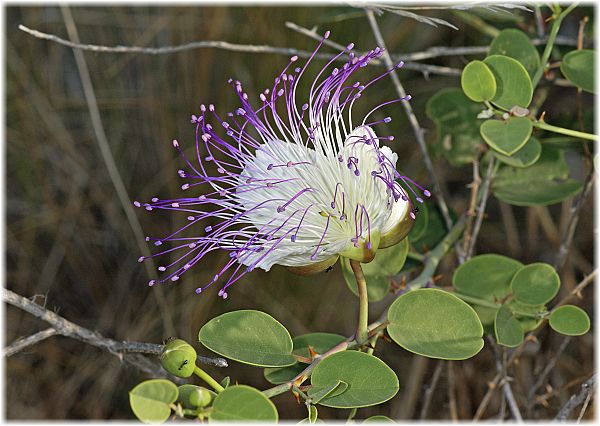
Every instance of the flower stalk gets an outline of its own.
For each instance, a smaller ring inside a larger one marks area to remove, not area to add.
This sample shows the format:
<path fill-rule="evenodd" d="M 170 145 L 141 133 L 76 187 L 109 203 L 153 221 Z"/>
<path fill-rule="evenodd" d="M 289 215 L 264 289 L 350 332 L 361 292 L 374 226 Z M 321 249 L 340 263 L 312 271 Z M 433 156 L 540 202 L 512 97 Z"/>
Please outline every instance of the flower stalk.
<path fill-rule="evenodd" d="M 216 393 L 220 393 L 224 390 L 223 386 L 222 386 L 207 373 L 201 369 L 197 366 L 195 366 L 194 370 L 194 374 L 195 374 L 214 389 Z"/>
<path fill-rule="evenodd" d="M 350 259 L 350 264 L 356 279 L 357 283 L 359 302 L 359 312 L 356 336 L 356 340 L 359 345 L 364 344 L 368 339 L 368 296 L 366 280 L 359 261 Z"/>
<path fill-rule="evenodd" d="M 552 132 L 574 137 L 587 140 L 597 141 L 598 137 L 597 135 L 565 128 L 560 127 L 551 125 L 546 123 L 542 121 L 533 121 L 532 123 L 534 127 Z"/>

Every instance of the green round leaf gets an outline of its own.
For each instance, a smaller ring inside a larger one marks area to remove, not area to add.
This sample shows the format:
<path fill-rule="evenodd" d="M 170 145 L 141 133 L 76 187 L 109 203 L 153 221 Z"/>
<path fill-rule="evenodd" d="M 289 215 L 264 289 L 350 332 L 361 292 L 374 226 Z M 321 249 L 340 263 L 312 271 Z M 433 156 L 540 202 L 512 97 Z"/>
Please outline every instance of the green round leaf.
<path fill-rule="evenodd" d="M 178 390 L 177 386 L 168 380 L 160 379 L 154 379 L 142 382 L 133 388 L 129 393 L 129 399 L 132 410 L 137 418 L 144 423 L 163 423 L 168 419 L 171 413 L 170 404 L 174 403 L 178 397 Z"/>
<path fill-rule="evenodd" d="M 515 347 L 521 344 L 524 338 L 524 332 L 519 321 L 512 314 L 507 307 L 503 306 L 497 311 L 494 323 L 494 329 L 497 342 L 502 345 L 510 347 Z"/>
<path fill-rule="evenodd" d="M 595 93 L 594 81 L 595 57 L 595 50 L 582 49 L 572 51 L 565 55 L 560 66 L 561 71 L 566 78 L 578 87 L 588 92 Z"/>
<path fill-rule="evenodd" d="M 397 298 L 390 308 L 388 314 L 388 319 L 390 323 L 387 328 L 389 335 L 395 342 L 408 351 L 428 357 L 452 360 L 460 360 L 472 357 L 483 348 L 483 328 L 475 311 L 466 303 L 448 292 L 438 289 L 418 289 L 409 292 Z"/>
<path fill-rule="evenodd" d="M 549 318 L 549 324 L 552 329 L 564 335 L 577 336 L 587 333 L 590 327 L 590 320 L 586 312 L 577 306 L 569 305 L 564 305 L 552 311 Z"/>
<path fill-rule="evenodd" d="M 308 346 L 310 345 L 316 353 L 321 354 L 332 348 L 346 339 L 345 337 L 337 334 L 317 332 L 315 333 L 310 333 L 299 336 L 293 338 L 293 354 L 305 357 L 310 357 Z M 299 362 L 286 367 L 274 368 L 266 368 L 264 371 L 264 376 L 266 380 L 273 384 L 278 384 L 286 382 L 297 376 L 307 365 Z"/>
<path fill-rule="evenodd" d="M 523 265 L 521 262 L 501 255 L 493 254 L 484 254 L 473 257 L 458 267 L 455 271 L 452 280 L 453 286 L 461 293 L 489 300 L 499 299 L 505 296 L 510 290 L 511 281 L 514 275 Z"/>
<path fill-rule="evenodd" d="M 298 363 L 285 367 L 273 367 L 265 368 L 263 373 L 265 378 L 269 383 L 276 384 L 281 384 L 287 382 L 291 380 L 299 374 L 306 368 L 306 364 Z"/>
<path fill-rule="evenodd" d="M 290 335 L 286 328 L 271 316 L 263 312 L 252 310 L 240 310 L 226 313 L 212 319 L 202 327 L 199 333 L 199 341 L 206 347 L 216 353 L 233 360 L 252 365 L 267 367 L 278 367 L 291 365 L 296 362 L 292 354 L 293 343 Z"/>
<path fill-rule="evenodd" d="M 479 124 L 476 117 L 482 109 L 481 105 L 472 101 L 458 88 L 447 88 L 436 93 L 427 101 L 426 112 L 429 118 L 436 123 L 437 131 L 437 138 L 432 147 L 436 152 L 444 155 L 452 166 L 458 166 L 470 163 L 478 154 L 479 146 L 482 142 L 479 133 Z"/>
<path fill-rule="evenodd" d="M 227 388 L 216 396 L 212 406 L 212 410 L 209 414 L 209 421 L 253 421 L 276 422 L 278 419 L 278 413 L 274 404 L 263 393 L 256 389 L 245 385 L 235 385 Z"/>
<path fill-rule="evenodd" d="M 542 149 L 541 144 L 535 137 L 530 137 L 530 138 L 523 147 L 510 156 L 505 155 L 495 151 L 494 154 L 498 160 L 510 166 L 520 168 L 525 168 L 531 166 L 539 159 Z"/>
<path fill-rule="evenodd" d="M 485 58 L 484 62 L 491 70 L 495 78 L 497 88 L 495 96 L 491 101 L 495 104 L 508 110 L 515 106 L 528 107 L 532 99 L 533 89 L 530 77 L 523 65 L 516 60 L 507 56 L 499 55 L 492 55 Z"/>
<path fill-rule="evenodd" d="M 381 415 L 377 415 L 368 418 L 363 421 L 362 423 L 395 423 L 393 420 L 386 416 Z"/>
<path fill-rule="evenodd" d="M 310 405 L 308 409 L 309 412 L 308 417 L 309 421 L 311 424 L 315 423 L 318 417 L 318 411 L 316 406 L 312 405 Z"/>
<path fill-rule="evenodd" d="M 482 61 L 474 60 L 467 64 L 462 73 L 461 78 L 461 85 L 464 92 L 472 101 L 480 102 L 490 100 L 493 98 L 496 92 L 496 82 L 494 76 L 486 64 Z"/>
<path fill-rule="evenodd" d="M 338 394 L 334 392 L 321 400 L 320 404 L 328 407 L 343 408 L 365 407 L 382 403 L 392 398 L 399 390 L 398 378 L 392 369 L 379 359 L 366 353 L 354 351 L 343 351 L 330 355 L 317 364 L 311 376 L 312 387 L 309 391 L 309 396 L 320 389 L 340 381 L 347 384 L 347 389 L 342 393 Z"/>
<path fill-rule="evenodd" d="M 568 178 L 569 170 L 564 157 L 564 151 L 543 145 L 541 155 L 538 161 L 530 167 L 524 168 L 516 168 L 505 166 L 499 168 L 494 177 L 492 186 L 494 195 L 499 199 L 510 204 L 521 206 L 546 205 L 557 203 L 578 193 L 583 187 L 582 182 Z"/>
<path fill-rule="evenodd" d="M 333 397 L 341 394 L 345 392 L 348 388 L 348 383 L 338 380 L 325 386 L 317 386 L 315 385 L 310 388 L 309 393 L 310 400 L 312 404 L 318 404 L 322 400 L 328 397 Z"/>
<path fill-rule="evenodd" d="M 545 263 L 533 263 L 522 268 L 514 275 L 511 284 L 513 294 L 516 300 L 527 305 L 544 305 L 555 297 L 559 290 L 560 284 L 560 279 L 553 267 Z"/>
<path fill-rule="evenodd" d="M 539 53 L 526 34 L 517 29 L 510 28 L 501 31 L 492 41 L 488 55 L 502 55 L 510 57 L 520 62 L 527 71 L 531 79 L 535 75 L 536 71 L 540 66 L 540 58 Z"/>
<path fill-rule="evenodd" d="M 485 306 L 481 306 L 476 304 L 471 304 L 472 308 L 474 309 L 478 316 L 486 332 L 490 331 L 484 327 L 489 326 L 494 322 L 498 308 L 493 308 Z"/>
<path fill-rule="evenodd" d="M 398 274 L 402 268 L 406 259 L 408 253 L 409 245 L 408 239 L 406 238 L 394 246 L 378 250 L 373 261 L 361 265 L 367 284 L 367 290 L 369 301 L 377 301 L 381 300 L 389 293 L 391 276 Z M 352 271 L 348 258 L 343 258 L 341 262 L 343 275 L 348 288 L 356 295 L 358 294 L 356 280 Z"/>
<path fill-rule="evenodd" d="M 307 357 L 311 356 L 308 347 L 310 345 L 317 354 L 321 354 L 329 350 L 340 343 L 346 340 L 346 337 L 337 334 L 320 332 L 315 332 L 302 335 L 293 338 L 293 353 L 300 356 Z"/>
<path fill-rule="evenodd" d="M 480 131 L 481 135 L 485 142 L 495 150 L 503 154 L 510 156 L 514 154 L 525 146 L 531 135 L 533 128 L 531 120 L 525 117 L 511 117 L 507 120 L 502 120 L 490 119 L 485 121 L 481 124 Z"/>

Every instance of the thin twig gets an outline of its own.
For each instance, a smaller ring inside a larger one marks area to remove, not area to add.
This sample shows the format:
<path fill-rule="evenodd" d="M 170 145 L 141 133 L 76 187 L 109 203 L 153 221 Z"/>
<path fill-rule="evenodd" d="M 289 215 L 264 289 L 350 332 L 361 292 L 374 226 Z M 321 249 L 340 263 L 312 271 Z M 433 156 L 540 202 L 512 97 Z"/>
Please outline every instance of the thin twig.
<path fill-rule="evenodd" d="M 429 408 L 431 404 L 432 398 L 434 394 L 441 375 L 442 369 L 444 365 L 444 361 L 438 360 L 430 382 L 426 388 L 424 394 L 424 401 L 421 410 L 419 418 L 421 420 L 425 420 L 428 414 Z"/>
<path fill-rule="evenodd" d="M 595 392 L 589 392 L 582 406 L 582 408 L 578 417 L 576 423 L 580 423 L 586 411 L 590 401 L 594 393 Z"/>
<path fill-rule="evenodd" d="M 539 38 L 543 38 L 544 36 L 544 20 L 543 16 L 541 12 L 541 8 L 538 4 L 534 5 L 535 19 L 536 27 L 536 31 Z"/>
<path fill-rule="evenodd" d="M 498 345 L 491 336 L 488 335 L 488 340 L 493 350 L 496 366 L 497 374 L 500 375 L 500 384 L 502 387 L 503 393 L 513 418 L 517 422 L 522 422 L 523 420 L 512 390 L 507 372 L 507 365 L 503 360 Z"/>
<path fill-rule="evenodd" d="M 446 361 L 447 371 L 447 381 L 449 408 L 450 416 L 451 420 L 455 422 L 459 420 L 456 399 L 456 392 L 455 379 L 453 367 L 454 366 L 452 361 Z"/>
<path fill-rule="evenodd" d="M 148 275 L 152 278 L 156 278 L 156 269 L 149 250 L 145 242 L 144 233 L 135 213 L 133 206 L 111 151 L 103 125 L 88 67 L 84 56 L 83 51 L 73 48 L 75 58 L 84 93 L 97 143 L 109 175 L 131 228 L 134 234 L 136 242 L 141 252 L 148 262 L 144 262 Z M 166 332 L 169 336 L 175 334 L 173 322 L 161 287 L 156 285 L 152 292 L 156 299 Z M 69 37 L 75 44 L 79 44 L 78 32 L 69 7 L 61 4 L 61 9 Z"/>
<path fill-rule="evenodd" d="M 553 309 L 555 309 L 563 305 L 569 301 L 574 297 L 581 297 L 581 291 L 586 288 L 589 284 L 593 282 L 596 277 L 598 273 L 598 269 L 596 269 L 587 276 L 567 295 L 556 304 Z"/>
<path fill-rule="evenodd" d="M 414 417 L 415 407 L 419 400 L 423 383 L 423 379 L 427 371 L 427 368 L 432 360 L 423 356 L 416 355 L 411 358 L 408 375 L 403 381 L 403 395 L 401 401 L 395 405 L 390 417 L 396 419 L 411 419 Z"/>
<path fill-rule="evenodd" d="M 231 43 L 223 41 L 197 41 L 175 46 L 153 47 L 129 46 L 107 46 L 91 44 L 87 44 L 66 40 L 54 35 L 31 29 L 23 25 L 19 25 L 19 29 L 37 38 L 47 40 L 73 49 L 89 51 L 97 53 L 143 54 L 154 55 L 170 54 L 202 48 L 214 48 L 237 52 L 274 54 L 307 58 L 313 56 L 319 59 L 331 60 L 331 55 L 326 53 L 318 53 L 292 48 L 261 45 L 246 45 Z M 427 73 L 454 76 L 460 76 L 462 71 L 458 69 L 436 65 L 423 64 L 407 61 L 405 64 L 405 68 Z M 371 65 L 384 66 L 381 62 L 371 60 Z M 343 62 L 346 58 L 339 58 Z M 327 43 L 332 46 L 336 43 Z"/>
<path fill-rule="evenodd" d="M 470 197 L 469 206 L 467 210 L 467 222 L 463 238 L 462 252 L 466 255 L 470 246 L 470 242 L 472 235 L 473 225 L 476 215 L 477 197 L 481 180 L 479 173 L 479 159 L 477 158 L 472 161 L 473 171 L 473 181 L 469 184 L 470 190 Z M 460 257 L 462 261 L 466 260 L 464 255 Z"/>
<path fill-rule="evenodd" d="M 423 134 L 423 130 L 420 126 L 418 121 L 412 109 L 410 102 L 401 102 L 404 108 L 414 133 L 430 177 L 432 181 L 434 191 L 447 229 L 452 229 L 452 221 L 449 214 L 448 208 L 440 188 L 438 180 L 435 173 L 431 159 L 428 153 Z M 377 43 L 383 50 L 383 59 L 389 69 L 395 68 L 386 46 L 383 37 L 372 10 L 368 9 L 365 12 L 369 21 L 373 33 Z M 406 93 L 396 73 L 395 69 L 389 74 L 400 98 L 404 98 Z"/>
<path fill-rule="evenodd" d="M 212 48 L 245 53 L 257 53 L 276 54 L 288 56 L 310 57 L 313 52 L 292 48 L 263 45 L 248 45 L 231 43 L 224 41 L 195 41 L 179 45 L 158 47 L 128 46 L 121 45 L 111 46 L 77 43 L 63 39 L 55 35 L 29 28 L 21 24 L 17 28 L 37 38 L 54 42 L 72 48 L 91 51 L 98 53 L 123 53 L 156 55 L 176 53 L 197 49 Z M 421 52 L 398 54 L 392 54 L 393 60 L 417 61 L 445 56 L 451 56 L 488 54 L 489 46 L 475 46 L 455 47 L 433 46 Z M 570 46 L 577 46 L 577 39 L 571 37 L 557 36 L 555 44 Z M 534 45 L 541 45 L 547 42 L 546 38 L 531 39 Z M 303 27 L 287 21 L 286 26 L 296 31 Z M 323 54 L 315 56 L 325 59 L 329 59 L 331 55 Z M 304 29 L 307 36 L 312 31 Z"/>
<path fill-rule="evenodd" d="M 462 70 L 453 68 L 436 65 L 422 64 L 413 61 L 427 59 L 431 57 L 444 56 L 445 48 L 442 47 L 440 56 L 434 51 L 419 52 L 404 54 L 397 54 L 392 56 L 395 62 L 404 61 L 404 68 L 422 72 L 426 78 L 429 74 L 450 75 L 457 76 L 461 75 Z M 345 51 L 347 47 L 330 39 L 323 39 L 323 36 L 316 31 L 309 29 L 288 21 L 284 24 L 289 28 L 320 42 L 322 39 L 324 44 L 340 51 Z M 380 66 L 386 65 L 379 59 L 373 59 L 369 64 Z M 363 56 L 366 52 L 353 49 L 348 52 L 352 52 L 357 56 Z"/>
<path fill-rule="evenodd" d="M 19 295 L 7 289 L 3 289 L 3 301 L 36 317 L 48 323 L 55 330 L 55 334 L 79 340 L 106 351 L 114 355 L 123 360 L 128 353 L 138 353 L 156 355 L 160 355 L 162 351 L 163 345 L 141 342 L 119 341 L 105 337 L 99 333 L 80 326 L 22 296 Z M 225 367 L 228 365 L 226 359 L 220 358 L 198 357 L 198 361 L 207 364 L 220 367 Z"/>
<path fill-rule="evenodd" d="M 574 235 L 575 231 L 583 205 L 588 196 L 591 192 L 595 179 L 595 173 L 592 167 L 591 171 L 588 175 L 584 184 L 584 188 L 572 206 L 570 213 L 570 219 L 563 235 L 560 246 L 558 250 L 554 264 L 555 269 L 561 270 L 566 260 Z"/>
<path fill-rule="evenodd" d="M 492 156 L 489 161 L 485 178 L 484 178 L 480 203 L 477 210 L 477 215 L 473 229 L 472 235 L 471 235 L 468 248 L 466 252 L 466 258 L 469 259 L 473 254 L 474 249 L 482 223 L 485 211 L 494 168 L 494 157 Z"/>
<path fill-rule="evenodd" d="M 4 353 L 5 357 L 9 357 L 15 354 L 28 347 L 38 343 L 44 340 L 57 334 L 56 328 L 51 327 L 42 331 L 41 331 L 29 336 L 21 338 L 17 340 L 5 348 Z"/>
<path fill-rule="evenodd" d="M 535 383 L 528 392 L 527 399 L 527 411 L 530 412 L 535 402 L 534 398 L 538 389 L 543 386 L 547 377 L 554 368 L 560 356 L 567 346 L 571 340 L 571 336 L 566 336 L 563 340 L 557 351 L 555 353 L 548 361 L 544 369 L 538 377 L 537 381 Z"/>
<path fill-rule="evenodd" d="M 595 386 L 597 374 L 594 374 L 593 376 L 581 385 L 581 389 L 578 394 L 572 395 L 565 405 L 562 407 L 555 418 L 556 421 L 565 422 L 568 418 L 573 410 L 583 402 L 586 400 L 589 394 L 593 393 Z"/>

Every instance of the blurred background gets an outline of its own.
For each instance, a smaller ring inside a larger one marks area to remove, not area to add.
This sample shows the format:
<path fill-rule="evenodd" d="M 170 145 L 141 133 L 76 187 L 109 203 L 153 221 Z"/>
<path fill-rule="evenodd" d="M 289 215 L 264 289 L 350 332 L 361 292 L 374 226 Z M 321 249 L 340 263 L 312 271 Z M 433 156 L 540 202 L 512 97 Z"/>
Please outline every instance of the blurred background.
<path fill-rule="evenodd" d="M 210 279 L 227 254 L 218 252 L 190 271 L 176 284 L 157 289 L 146 286 L 149 276 L 138 260 L 140 249 L 99 150 L 72 49 L 18 31 L 19 24 L 69 39 L 60 8 L 11 6 L 5 8 L 6 84 L 6 287 L 26 297 L 43 295 L 36 300 L 73 322 L 115 339 L 158 343 L 174 335 L 195 343 L 199 328 L 212 317 L 234 309 L 260 309 L 273 315 L 295 335 L 315 330 L 350 335 L 354 332 L 356 298 L 346 287 L 338 264 L 331 272 L 308 278 L 297 277 L 276 266 L 270 273 L 254 271 L 235 285 L 226 301 L 216 296 L 218 286 L 199 296 L 193 290 Z M 289 55 L 237 52 L 211 48 L 159 55 L 85 52 L 104 129 L 120 176 L 131 200 L 147 201 L 152 197 L 177 198 L 181 192 L 177 170 L 183 165 L 170 144 L 175 137 L 186 150 L 193 150 L 194 130 L 189 118 L 204 103 L 214 103 L 221 114 L 237 108 L 237 98 L 226 81 L 230 76 L 241 81 L 253 100 L 288 62 Z M 377 46 L 363 11 L 349 6 L 237 7 L 223 5 L 174 7 L 74 7 L 70 9 L 82 42 L 103 45 L 169 46 L 200 40 L 223 40 L 233 43 L 314 49 L 316 41 L 285 26 L 288 21 L 319 31 L 331 30 L 331 39 L 343 45 L 353 42 L 360 51 Z M 126 392 L 148 376 L 95 347 L 65 337 L 52 337 L 5 360 L 5 416 L 9 419 L 133 419 Z M 422 11 L 425 16 L 442 18 L 459 28 L 435 27 L 391 13 L 377 17 L 389 50 L 394 53 L 420 52 L 433 46 L 487 46 L 495 29 L 515 27 L 534 35 L 535 14 L 517 9 L 498 14 L 479 8 L 465 11 L 447 10 Z M 571 200 L 549 207 L 526 208 L 503 205 L 491 197 L 476 252 L 510 255 L 524 262 L 553 261 L 568 216 Z M 429 417 L 471 419 L 496 371 L 491 349 L 487 347 L 475 358 L 443 368 Z M 383 405 L 359 410 L 357 419 L 379 414 L 401 419 L 418 418 L 423 392 L 438 362 L 415 356 L 384 340 L 377 345 L 382 358 L 397 372 L 402 386 L 397 396 Z M 593 333 L 570 340 L 549 377 L 549 386 L 537 391 L 544 396 L 532 404 L 529 418 L 550 419 L 593 370 Z M 594 269 L 593 197 L 587 199 L 567 262 L 561 272 L 563 296 Z M 460 87 L 459 76 L 420 72 L 404 68 L 398 72 L 429 142 L 435 141 L 435 127 L 425 114 L 425 102 L 443 87 Z M 541 371 L 565 339 L 545 329 L 538 334 L 539 343 L 530 345 L 511 372 L 516 397 L 522 402 Z M 387 129 L 397 137 L 390 146 L 398 155 L 402 171 L 427 187 L 431 185 L 411 129 L 400 105 L 386 111 L 394 119 Z M 458 215 L 467 209 L 472 167 L 451 167 L 442 156 L 433 160 L 450 208 Z M 5 346 L 48 325 L 13 307 L 6 307 Z M 145 235 L 166 235 L 186 222 L 185 216 L 135 210 Z M 545 105 L 556 122 L 573 122 L 576 98 L 573 88 L 553 88 Z M 265 389 L 269 386 L 259 369 L 231 362 L 229 368 L 206 367 L 211 374 Z M 577 8 L 562 25 L 561 35 L 576 38 L 580 19 L 589 16 L 585 40 L 593 43 L 593 8 Z M 274 399 L 282 419 L 303 418 L 307 410 L 288 394 Z M 366 93 L 362 111 L 396 96 L 388 79 Z M 484 55 L 455 55 L 422 62 L 460 71 L 468 61 Z M 439 269 L 440 285 L 448 285 L 457 260 L 449 255 Z M 577 303 L 592 316 L 593 293 L 590 285 Z M 494 393 L 484 418 L 496 416 L 502 401 L 500 392 Z M 346 418 L 349 411 L 318 408 L 323 419 Z M 593 119 L 593 97 L 583 94 L 587 120 Z M 389 303 L 390 298 L 372 305 L 371 314 L 374 320 Z M 367 67 L 364 75 L 375 75 L 382 68 Z M 574 178 L 583 179 L 585 170 L 573 170 Z M 195 344 L 200 354 L 210 356 L 209 351 Z"/>

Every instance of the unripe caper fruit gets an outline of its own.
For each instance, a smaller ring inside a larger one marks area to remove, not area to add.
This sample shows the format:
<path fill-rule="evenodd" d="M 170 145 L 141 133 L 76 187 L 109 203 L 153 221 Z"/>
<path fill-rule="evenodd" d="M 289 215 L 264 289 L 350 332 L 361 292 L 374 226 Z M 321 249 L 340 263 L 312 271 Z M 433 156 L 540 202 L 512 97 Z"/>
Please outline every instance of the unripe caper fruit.
<path fill-rule="evenodd" d="M 197 355 L 195 349 L 189 344 L 183 340 L 179 339 L 175 339 L 166 344 L 163 349 L 160 360 L 164 369 L 175 376 L 183 378 L 190 377 L 194 371 Z"/>
<path fill-rule="evenodd" d="M 198 407 L 204 407 L 209 404 L 211 400 L 211 396 L 209 391 L 204 388 L 198 387 L 191 392 L 190 391 L 189 397 L 189 401 L 193 406 Z"/>

